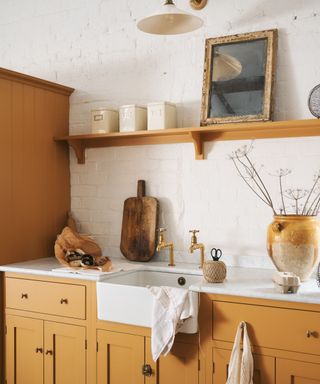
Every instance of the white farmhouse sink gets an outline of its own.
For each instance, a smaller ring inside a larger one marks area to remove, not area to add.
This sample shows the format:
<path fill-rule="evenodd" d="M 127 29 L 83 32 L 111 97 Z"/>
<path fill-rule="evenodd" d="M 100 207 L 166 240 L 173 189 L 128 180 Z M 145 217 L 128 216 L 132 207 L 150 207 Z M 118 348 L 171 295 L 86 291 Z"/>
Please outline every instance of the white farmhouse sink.
<path fill-rule="evenodd" d="M 146 286 L 167 286 L 178 287 L 186 289 L 191 285 L 197 283 L 201 278 L 200 276 L 188 274 L 148 271 L 139 270 L 135 271 L 124 272 L 118 275 L 110 277 L 104 281 L 97 282 L 97 299 L 98 319 L 146 327 L 151 327 L 153 300 L 153 296 Z M 178 332 L 184 333 L 196 333 L 198 330 L 198 318 L 188 318 Z M 193 303 L 196 309 L 199 305 L 199 296 L 197 292 L 190 292 Z M 179 278 L 185 278 L 185 283 L 182 287 L 178 281 Z"/>

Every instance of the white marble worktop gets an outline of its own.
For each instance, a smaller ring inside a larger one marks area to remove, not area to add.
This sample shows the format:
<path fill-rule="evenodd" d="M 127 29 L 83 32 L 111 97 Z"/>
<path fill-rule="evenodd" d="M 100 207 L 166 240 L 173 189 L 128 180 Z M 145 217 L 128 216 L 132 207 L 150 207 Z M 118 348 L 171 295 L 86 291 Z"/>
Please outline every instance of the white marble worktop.
<path fill-rule="evenodd" d="M 201 278 L 202 274 L 202 270 L 197 267 L 197 265 L 189 263 L 180 263 L 173 267 L 168 267 L 167 262 L 150 262 L 146 263 L 136 262 L 132 262 L 120 259 L 113 259 L 112 261 L 113 269 L 109 272 L 100 272 L 96 270 L 73 270 L 65 268 L 53 257 L 48 257 L 22 262 L 4 265 L 0 265 L 0 271 L 5 272 L 10 272 L 35 275 L 54 277 L 59 277 L 75 279 L 98 281 L 105 280 L 109 276 L 125 271 L 143 269 L 154 271 L 166 271 L 180 273 L 185 273 L 197 275 Z"/>
<path fill-rule="evenodd" d="M 276 292 L 272 278 L 275 270 L 266 269 L 235 267 L 227 267 L 227 279 L 222 283 L 211 284 L 205 281 L 202 275 L 202 270 L 197 265 L 189 263 L 179 263 L 174 267 L 168 267 L 165 262 L 151 262 L 145 263 L 131 262 L 119 259 L 112 259 L 113 269 L 110 273 L 97 273 L 87 270 L 74 273 L 68 273 L 63 270 L 58 262 L 54 257 L 46 258 L 11 264 L 0 266 L 0 271 L 45 276 L 96 281 L 106 280 L 115 273 L 121 273 L 121 271 L 138 270 L 144 270 L 161 271 L 199 275 L 199 283 L 190 286 L 191 290 L 199 292 L 254 298 L 266 299 L 315 304 L 320 304 L 320 290 L 315 279 L 311 279 L 302 283 L 297 294 L 282 294 Z"/>
<path fill-rule="evenodd" d="M 278 293 L 272 280 L 275 270 L 266 269 L 235 267 L 227 267 L 227 279 L 222 283 L 215 283 L 217 284 L 208 283 L 202 278 L 201 282 L 190 287 L 190 289 L 194 291 L 225 295 L 275 300 L 315 304 L 320 304 L 320 288 L 317 284 L 317 281 L 313 278 L 305 282 L 302 282 L 297 293 L 293 294 L 288 294 Z"/>

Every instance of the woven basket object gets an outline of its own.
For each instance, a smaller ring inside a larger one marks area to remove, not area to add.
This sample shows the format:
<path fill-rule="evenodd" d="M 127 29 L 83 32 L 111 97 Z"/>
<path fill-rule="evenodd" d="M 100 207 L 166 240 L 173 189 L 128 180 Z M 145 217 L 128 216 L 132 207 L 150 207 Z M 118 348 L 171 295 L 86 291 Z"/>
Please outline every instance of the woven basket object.
<path fill-rule="evenodd" d="M 205 261 L 203 265 L 203 275 L 207 282 L 212 283 L 219 283 L 223 282 L 226 277 L 227 270 L 226 267 L 225 263 L 221 261 L 217 261 L 212 260 L 208 261 Z"/>

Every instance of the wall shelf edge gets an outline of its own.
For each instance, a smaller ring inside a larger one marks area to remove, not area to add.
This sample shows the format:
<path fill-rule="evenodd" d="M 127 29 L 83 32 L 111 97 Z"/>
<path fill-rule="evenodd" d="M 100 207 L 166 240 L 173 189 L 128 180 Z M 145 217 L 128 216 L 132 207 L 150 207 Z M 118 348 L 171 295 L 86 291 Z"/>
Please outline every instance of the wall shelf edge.
<path fill-rule="evenodd" d="M 85 150 L 88 148 L 93 148 L 158 144 L 183 143 L 193 143 L 195 151 L 195 159 L 200 160 L 204 159 L 204 151 L 203 153 L 204 142 L 230 140 L 245 140 L 271 138 L 305 137 L 310 136 L 320 136 L 320 120 L 314 119 L 309 119 L 305 120 L 297 120 L 277 121 L 219 124 L 203 127 L 177 128 L 153 131 L 120 132 L 105 134 L 89 134 L 54 137 L 55 142 L 67 142 L 74 150 L 79 164 L 85 164 Z"/>

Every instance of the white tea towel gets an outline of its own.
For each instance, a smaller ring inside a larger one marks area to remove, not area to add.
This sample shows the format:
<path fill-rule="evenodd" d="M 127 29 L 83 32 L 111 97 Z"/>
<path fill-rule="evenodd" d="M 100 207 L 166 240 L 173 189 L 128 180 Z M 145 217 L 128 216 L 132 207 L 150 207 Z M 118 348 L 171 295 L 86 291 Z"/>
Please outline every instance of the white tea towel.
<path fill-rule="evenodd" d="M 247 327 L 245 322 L 241 322 L 238 327 L 233 348 L 232 351 L 229 366 L 227 384 L 253 384 L 253 372 L 254 366 L 250 343 L 249 337 L 247 331 Z M 243 352 L 241 353 L 240 343 L 241 345 L 242 330 L 243 332 Z"/>
<path fill-rule="evenodd" d="M 196 315 L 196 309 L 192 304 L 189 291 L 185 289 L 164 286 L 162 287 L 148 287 L 150 291 L 154 296 L 152 319 L 152 326 L 151 345 L 153 360 L 155 361 L 159 358 L 160 354 L 167 355 L 171 349 L 174 341 L 175 335 L 183 323 L 184 320 L 192 316 Z"/>

